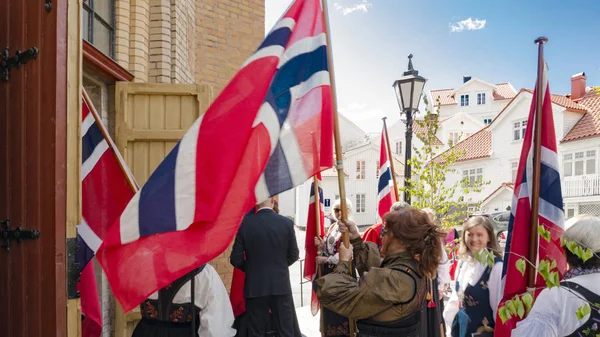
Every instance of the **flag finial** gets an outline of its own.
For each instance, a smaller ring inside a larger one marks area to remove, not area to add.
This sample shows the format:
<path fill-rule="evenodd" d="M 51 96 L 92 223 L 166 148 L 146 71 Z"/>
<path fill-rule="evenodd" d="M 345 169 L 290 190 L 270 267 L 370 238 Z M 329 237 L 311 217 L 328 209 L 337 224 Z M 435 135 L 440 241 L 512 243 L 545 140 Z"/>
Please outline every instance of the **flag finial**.
<path fill-rule="evenodd" d="M 548 38 L 544 36 L 542 36 L 535 39 L 534 43 L 539 44 L 545 44 L 548 40 Z"/>
<path fill-rule="evenodd" d="M 412 75 L 416 76 L 418 75 L 418 71 L 414 70 L 414 68 L 412 62 L 413 54 L 409 54 L 408 57 L 409 60 L 408 65 L 408 70 L 404 72 L 404 76 L 407 76 Z"/>

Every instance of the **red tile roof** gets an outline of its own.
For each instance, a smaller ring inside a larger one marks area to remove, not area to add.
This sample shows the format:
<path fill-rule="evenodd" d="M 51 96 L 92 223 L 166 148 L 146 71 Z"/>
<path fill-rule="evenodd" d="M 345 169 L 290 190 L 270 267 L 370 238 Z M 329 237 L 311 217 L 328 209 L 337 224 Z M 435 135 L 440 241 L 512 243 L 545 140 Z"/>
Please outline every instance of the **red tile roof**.
<path fill-rule="evenodd" d="M 437 100 L 439 97 L 440 106 L 451 105 L 455 105 L 457 103 L 452 93 L 455 89 L 440 89 L 438 90 L 431 90 L 433 101 L 433 105 L 437 107 Z M 508 83 L 501 83 L 496 85 L 496 88 L 493 92 L 493 96 L 494 100 L 504 100 L 511 99 L 517 95 L 517 91 Z"/>
<path fill-rule="evenodd" d="M 577 112 L 587 112 L 588 109 L 583 105 L 578 103 L 581 103 L 581 100 L 577 103 L 575 102 L 568 97 L 564 95 L 551 94 L 551 98 L 553 103 L 566 108 L 568 111 Z M 533 94 L 533 90 L 529 89 L 523 89 L 520 91 L 525 91 Z"/>
<path fill-rule="evenodd" d="M 421 138 L 426 136 L 427 132 L 427 128 L 419 123 L 420 122 L 415 121 L 413 124 L 413 131 Z M 437 136 L 436 138 L 433 145 L 441 146 L 443 143 Z"/>
<path fill-rule="evenodd" d="M 484 199 L 481 203 L 482 205 L 486 203 L 489 199 L 501 189 L 504 187 L 506 187 L 512 190 L 514 190 L 514 183 L 510 182 L 504 182 L 496 189 Z"/>
<path fill-rule="evenodd" d="M 453 149 L 460 153 L 460 157 L 455 162 L 460 162 L 472 160 L 489 157 L 492 151 L 492 132 L 488 129 L 489 125 L 483 128 L 455 145 Z M 431 160 L 440 163 L 444 162 L 442 155 L 450 150 L 450 148 Z"/>
<path fill-rule="evenodd" d="M 600 136 L 600 95 L 595 90 L 591 90 L 581 99 L 577 103 L 588 108 L 587 112 L 575 125 L 561 141 L 561 142 L 565 142 Z"/>

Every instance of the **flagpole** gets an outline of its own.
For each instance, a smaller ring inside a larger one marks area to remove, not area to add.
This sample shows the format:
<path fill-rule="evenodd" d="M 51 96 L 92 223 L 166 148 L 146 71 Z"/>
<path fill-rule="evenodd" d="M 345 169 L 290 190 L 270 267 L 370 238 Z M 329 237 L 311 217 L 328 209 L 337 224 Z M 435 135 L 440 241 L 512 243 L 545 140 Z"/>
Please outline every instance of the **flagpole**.
<path fill-rule="evenodd" d="M 392 153 L 390 145 L 389 137 L 387 127 L 386 121 L 387 117 L 383 117 L 382 119 L 383 121 L 385 137 L 387 147 L 388 159 L 390 163 L 390 168 L 393 181 L 394 190 L 394 194 L 397 202 L 399 200 L 399 196 L 398 187 L 396 179 L 393 160 Z"/>
<path fill-rule="evenodd" d="M 140 189 L 136 182 L 131 175 L 130 171 L 126 168 L 125 164 L 118 151 L 117 148 L 101 120 L 90 98 L 85 89 L 82 86 L 82 94 L 83 98 L 95 120 L 100 130 L 107 142 L 109 147 L 113 150 L 116 155 L 118 164 L 126 179 L 128 184 L 134 193 Z"/>
<path fill-rule="evenodd" d="M 529 260 L 532 263 L 536 263 L 538 255 L 538 237 L 539 211 L 540 189 L 541 155 L 542 112 L 543 97 L 545 96 L 543 78 L 544 66 L 543 45 L 549 40 L 545 37 L 538 37 L 535 41 L 538 46 L 538 64 L 536 88 L 535 130 L 533 141 L 534 146 L 533 151 L 533 171 L 531 205 L 531 214 L 532 214 L 530 227 Z M 527 268 L 527 283 L 528 291 L 535 295 L 535 288 L 537 271 L 536 268 Z"/>
<path fill-rule="evenodd" d="M 341 221 L 344 222 L 348 220 L 348 207 L 346 202 L 345 179 L 343 168 L 342 148 L 339 127 L 338 109 L 333 61 L 333 57 L 331 45 L 331 34 L 329 18 L 328 1 L 326 0 L 322 0 L 323 10 L 323 21 L 325 30 L 327 45 L 326 44 L 327 53 L 327 57 L 332 97 L 332 103 L 334 111 L 333 115 L 334 121 L 334 134 L 336 161 L 336 166 L 338 179 L 340 202 Z M 350 248 L 350 241 L 348 231 L 343 233 L 343 243 L 346 248 Z M 354 336 L 356 329 L 354 320 L 349 318 L 350 335 Z M 351 261 L 350 263 L 351 274 L 354 274 Z"/>
<path fill-rule="evenodd" d="M 317 175 L 313 175 L 313 188 L 315 219 L 316 230 L 315 232 L 317 237 L 321 238 L 322 233 L 320 228 L 321 224 L 320 217 L 320 201 L 321 203 L 318 182 Z M 324 336 L 323 327 L 324 327 L 323 320 L 323 314 L 322 310 L 319 311 L 320 319 L 320 326 L 321 336 Z M 322 275 L 321 269 L 319 264 L 316 265 L 317 273 L 317 278 L 320 278 Z M 317 256 L 320 256 L 322 248 L 320 244 L 318 248 Z"/>

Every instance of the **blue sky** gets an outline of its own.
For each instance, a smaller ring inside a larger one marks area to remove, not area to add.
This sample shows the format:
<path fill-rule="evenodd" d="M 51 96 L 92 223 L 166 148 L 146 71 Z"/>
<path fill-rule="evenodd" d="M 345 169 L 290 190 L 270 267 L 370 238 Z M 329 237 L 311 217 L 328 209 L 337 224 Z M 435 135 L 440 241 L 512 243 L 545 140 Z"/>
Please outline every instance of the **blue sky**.
<path fill-rule="evenodd" d="M 330 18 L 339 110 L 369 133 L 381 130 L 381 117 L 387 116 L 392 123 L 399 119 L 398 105 L 391 85 L 407 68 L 407 55 L 412 53 L 415 68 L 428 80 L 425 90 L 457 87 L 461 84 L 463 75 L 471 75 L 494 83 L 509 82 L 517 89 L 533 87 L 536 75 L 537 48 L 533 41 L 539 36 L 547 36 L 550 40 L 545 46 L 545 57 L 550 69 L 549 76 L 552 93 L 563 94 L 570 92 L 570 76 L 581 71 L 586 73 L 588 86 L 600 85 L 600 1 L 516 0 L 493 1 L 479 0 L 329 0 Z M 266 0 L 266 32 L 270 30 L 292 0 Z"/>

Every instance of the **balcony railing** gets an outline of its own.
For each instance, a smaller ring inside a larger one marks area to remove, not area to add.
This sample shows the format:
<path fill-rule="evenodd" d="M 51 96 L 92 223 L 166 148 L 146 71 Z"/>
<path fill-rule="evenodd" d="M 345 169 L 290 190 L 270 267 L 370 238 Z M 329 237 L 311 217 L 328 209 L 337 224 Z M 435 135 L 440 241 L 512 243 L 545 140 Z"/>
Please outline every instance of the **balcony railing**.
<path fill-rule="evenodd" d="M 563 197 L 574 197 L 589 196 L 600 195 L 600 174 L 593 174 L 591 175 L 584 175 L 565 177 L 563 183 Z"/>

